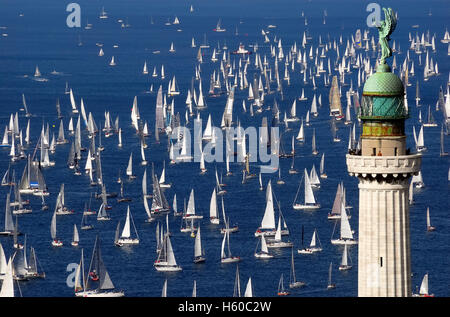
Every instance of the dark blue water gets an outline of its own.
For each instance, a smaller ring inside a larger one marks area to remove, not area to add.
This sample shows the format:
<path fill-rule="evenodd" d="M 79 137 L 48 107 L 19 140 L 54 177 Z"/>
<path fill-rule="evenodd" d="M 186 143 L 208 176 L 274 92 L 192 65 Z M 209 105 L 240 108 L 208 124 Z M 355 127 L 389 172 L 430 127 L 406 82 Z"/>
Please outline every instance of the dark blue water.
<path fill-rule="evenodd" d="M 20 282 L 22 296 L 73 296 L 73 289 L 66 285 L 68 263 L 79 262 L 81 247 L 85 253 L 85 262 L 89 263 L 96 234 L 102 238 L 102 255 L 114 284 L 128 296 L 160 296 L 163 282 L 168 278 L 168 296 L 190 296 L 195 279 L 199 296 L 232 296 L 236 265 L 220 265 L 221 233 L 208 220 L 210 195 L 215 184 L 214 164 L 207 164 L 208 174 L 199 176 L 199 163 L 184 163 L 166 167 L 166 178 L 173 186 L 164 192 L 170 203 L 176 192 L 179 207 L 194 187 L 197 211 L 206 217 L 201 223 L 203 244 L 207 259 L 205 264 L 197 265 L 192 262 L 194 239 L 179 231 L 180 218 L 169 216 L 173 247 L 177 261 L 183 268 L 182 272 L 171 274 L 158 273 L 152 265 L 156 257 L 155 222 L 148 225 L 141 197 L 141 182 L 144 169 L 140 164 L 139 140 L 129 118 L 134 95 L 138 97 L 140 114 L 153 130 L 156 95 L 145 93 L 152 83 L 156 91 L 161 83 L 164 89 L 175 74 L 182 94 L 175 98 L 175 112 L 179 112 L 184 122 L 186 92 L 194 75 L 197 50 L 190 47 L 192 36 L 199 45 L 205 33 L 212 49 L 204 50 L 205 57 L 202 66 L 203 92 L 207 93 L 209 75 L 219 66 L 208 61 L 214 47 L 225 42 L 232 51 L 242 42 L 247 46 L 258 42 L 260 56 L 270 56 L 269 47 L 262 42 L 261 30 L 271 23 L 278 26 L 269 33 L 282 39 L 285 55 L 295 40 L 300 45 L 305 26 L 301 17 L 302 10 L 308 18 L 308 31 L 313 37 L 312 44 L 317 47 L 319 34 L 324 41 L 338 39 L 342 33 L 344 44 L 357 29 L 366 30 L 366 1 L 207 1 L 78 1 L 82 9 L 82 28 L 69 29 L 66 25 L 66 4 L 47 1 L 1 1 L 0 26 L 7 26 L 8 37 L 0 37 L 0 123 L 8 125 L 10 114 L 19 111 L 23 92 L 31 114 L 31 143 L 26 153 L 33 152 L 43 121 L 50 124 L 50 135 L 58 132 L 59 123 L 54 104 L 59 97 L 67 129 L 70 112 L 70 100 L 64 92 L 66 80 L 74 90 L 77 101 L 83 96 L 87 112 L 92 112 L 97 124 L 103 123 L 105 110 L 110 111 L 113 119 L 119 115 L 124 148 L 117 148 L 117 136 L 103 138 L 102 167 L 108 192 L 119 192 L 120 186 L 115 182 L 119 169 L 123 172 L 133 151 L 136 180 L 125 183 L 125 194 L 133 198 L 130 206 L 141 242 L 138 246 L 118 248 L 113 244 L 117 221 L 124 222 L 127 206 L 110 198 L 112 222 L 97 222 L 93 215 L 90 219 L 96 230 L 80 232 L 81 241 L 78 249 L 70 246 L 73 224 L 80 224 L 83 207 L 94 188 L 90 187 L 88 175 L 76 176 L 66 166 L 69 145 L 60 145 L 50 159 L 57 163 L 43 172 L 51 195 L 46 199 L 50 207 L 48 211 L 40 211 L 40 197 L 28 196 L 34 213 L 19 216 L 19 230 L 27 234 L 27 246 L 33 246 L 46 275 L 45 279 Z M 349 249 L 354 268 L 346 272 L 337 271 L 343 250 L 330 244 L 334 223 L 325 218 L 332 205 L 338 183 L 344 181 L 348 204 L 353 206 L 350 225 L 358 233 L 358 181 L 347 174 L 345 160 L 349 127 L 338 124 L 341 143 L 333 143 L 329 126 L 328 88 L 323 87 L 323 79 L 316 80 L 317 90 L 313 92 L 311 82 L 304 86 L 296 64 L 296 74 L 291 73 L 291 86 L 283 82 L 284 100 L 274 94 L 266 97 L 265 105 L 272 105 L 275 95 L 282 114 L 288 109 L 304 87 L 308 101 L 297 102 L 297 115 L 305 117 L 314 93 L 322 95 L 323 104 L 306 133 L 307 143 L 302 146 L 296 144 L 295 166 L 300 171 L 319 165 L 321 155 L 314 157 L 311 153 L 312 128 L 316 129 L 317 144 L 320 154 L 325 153 L 325 167 L 328 177 L 314 194 L 323 208 L 313 213 L 292 210 L 291 206 L 302 174 L 288 175 L 291 159 L 279 161 L 286 185 L 276 185 L 277 174 L 263 174 L 264 186 L 271 178 L 275 196 L 279 200 L 296 249 L 301 246 L 301 227 L 305 227 L 305 243 L 309 243 L 313 230 L 317 228 L 324 251 L 314 256 L 295 255 L 297 279 L 307 282 L 307 287 L 291 291 L 293 296 L 357 296 L 357 246 Z M 428 271 L 430 278 L 430 291 L 437 296 L 448 296 L 450 280 L 449 185 L 447 178 L 449 159 L 439 157 L 439 128 L 425 128 L 425 141 L 428 151 L 424 153 L 422 171 L 426 187 L 414 193 L 415 203 L 410 207 L 413 286 L 420 285 L 423 275 Z M 231 235 L 231 252 L 243 258 L 239 265 L 242 289 L 251 275 L 255 296 L 275 296 L 281 273 L 288 281 L 290 266 L 290 249 L 272 250 L 276 257 L 268 261 L 256 260 L 253 255 L 257 242 L 253 234 L 264 216 L 265 192 L 260 192 L 257 178 L 241 185 L 241 164 L 234 163 L 230 166 L 235 175 L 224 179 L 228 193 L 224 196 L 226 212 L 232 222 L 239 225 L 239 232 Z M 449 70 L 447 45 L 440 43 L 449 19 L 448 3 L 442 1 L 397 1 L 394 8 L 399 14 L 398 26 L 392 37 L 401 48 L 401 54 L 397 55 L 397 65 L 403 63 L 409 45 L 407 32 L 436 34 L 437 52 L 429 54 L 439 65 L 440 74 L 423 83 L 423 67 L 414 53 L 409 55 L 415 62 L 416 76 L 409 79 L 413 84 L 408 90 L 411 117 L 406 124 L 408 146 L 413 147 L 412 124 L 418 125 L 418 109 L 414 106 L 415 82 L 420 79 L 423 118 L 430 104 L 437 122 L 442 122 L 442 113 L 434 110 L 440 86 L 446 88 Z M 50 246 L 50 222 L 60 184 L 65 182 L 66 204 L 76 214 L 57 217 L 58 235 L 64 242 L 62 249 Z M 166 136 L 157 145 L 152 135 L 147 139 L 146 160 L 154 162 L 157 175 L 161 173 L 163 161 L 168 161 Z M 238 116 L 243 126 L 259 126 L 264 115 L 271 121 L 270 110 L 253 117 L 242 111 L 242 100 L 247 98 L 248 90 L 236 90 L 234 117 Z M 211 112 L 214 124 L 219 125 L 226 99 L 224 95 L 218 98 L 206 98 L 208 108 L 201 113 L 204 121 Z M 141 73 L 145 60 L 149 69 L 165 67 L 167 78 L 163 81 Z M 284 149 L 290 150 L 291 135 L 298 133 L 299 123 L 294 123 L 282 138 Z M 0 149 L 0 172 L 4 173 L 9 163 L 9 148 Z M 333 279 L 337 286 L 336 290 L 326 291 L 330 261 L 334 264 Z M 436 232 L 426 233 L 426 209 L 429 205 Z M 0 237 L 7 256 L 13 253 L 11 237 Z M 39 82 L 31 80 L 36 64 L 48 82 Z M 182 32 L 176 32 L 177 26 L 164 26 L 168 18 L 172 21 L 175 15 L 180 19 Z M 17 175 L 22 175 L 25 161 L 11 164 Z M 227 33 L 213 33 L 219 17 Z M 4 205 L 9 188 L 1 187 L 0 205 Z M 103 5 L 110 16 L 108 20 L 97 19 Z M 131 28 L 121 28 L 117 19 L 128 19 Z M 20 112 L 19 126 L 25 131 L 27 119 Z M 97 42 L 103 43 L 104 57 L 98 57 Z M 87 132 L 83 131 L 82 145 L 89 146 Z M 321 24 L 324 9 L 328 12 L 326 25 Z M 175 44 L 176 54 L 168 53 L 171 41 Z M 107 66 L 113 54 L 117 67 Z M 86 19 L 93 24 L 92 30 L 85 30 Z M 353 71 L 351 78 L 355 88 L 357 72 Z M 248 79 L 253 78 L 254 69 L 249 67 Z M 188 11 L 191 2 L 196 10 L 191 15 Z M 97 209 L 101 203 L 96 199 L 91 207 Z M 224 163 L 217 165 L 219 173 L 225 169 Z M 370 29 L 370 36 L 378 37 L 376 30 Z M 56 76 L 49 73 L 54 70 L 63 73 Z M 446 149 L 450 149 L 449 140 L 445 137 Z M 285 66 L 280 64 L 281 77 Z"/>

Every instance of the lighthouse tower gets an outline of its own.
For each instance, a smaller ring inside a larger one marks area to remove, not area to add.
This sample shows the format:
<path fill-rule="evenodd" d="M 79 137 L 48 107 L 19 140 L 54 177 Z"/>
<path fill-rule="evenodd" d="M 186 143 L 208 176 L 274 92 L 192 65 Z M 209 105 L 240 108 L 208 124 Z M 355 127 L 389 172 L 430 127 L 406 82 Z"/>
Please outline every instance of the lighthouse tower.
<path fill-rule="evenodd" d="M 395 26 L 396 20 L 392 11 L 384 9 L 386 18 L 379 29 L 383 55 L 375 73 L 369 77 L 364 86 L 359 114 L 362 125 L 362 131 L 360 139 L 360 150 L 350 152 L 346 157 L 349 175 L 359 177 L 359 227 L 358 264 L 358 297 L 369 297 L 411 296 L 411 266 L 409 200 L 409 178 L 420 171 L 421 163 L 421 154 L 413 154 L 406 148 L 405 121 L 408 117 L 408 112 L 404 104 L 404 87 L 401 80 L 391 70 L 384 60 L 392 54 L 386 43 Z M 388 32 L 381 28 L 390 27 Z"/>

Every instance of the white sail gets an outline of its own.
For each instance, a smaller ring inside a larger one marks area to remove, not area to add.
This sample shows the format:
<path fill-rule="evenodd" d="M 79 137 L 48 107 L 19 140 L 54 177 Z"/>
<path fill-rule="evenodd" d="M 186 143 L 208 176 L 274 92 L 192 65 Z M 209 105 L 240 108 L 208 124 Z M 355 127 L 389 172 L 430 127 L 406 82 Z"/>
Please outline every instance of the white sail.
<path fill-rule="evenodd" d="M 7 270 L 7 265 L 8 265 L 5 254 L 2 244 L 0 242 L 0 276 L 6 274 Z"/>
<path fill-rule="evenodd" d="M 56 239 L 56 208 L 55 211 L 52 217 L 51 224 L 51 235 L 52 239 Z"/>
<path fill-rule="evenodd" d="M 275 229 L 275 216 L 273 203 L 273 199 L 271 182 L 269 179 L 268 185 L 266 191 L 266 204 L 265 213 L 261 223 L 261 228 L 264 229 Z"/>
<path fill-rule="evenodd" d="M 130 210 L 128 205 L 127 212 L 126 221 L 122 231 L 121 236 L 123 238 L 129 238 L 130 236 L 130 226 L 131 228 L 130 219 Z"/>
<path fill-rule="evenodd" d="M 306 172 L 306 168 L 304 172 L 305 184 L 305 204 L 315 204 L 316 202 L 311 185 L 307 171 Z"/>
<path fill-rule="evenodd" d="M 187 208 L 186 215 L 192 216 L 195 215 L 195 204 L 194 191 L 192 188 L 190 195 Z"/>
<path fill-rule="evenodd" d="M 219 219 L 218 214 L 217 200 L 217 196 L 215 186 L 214 188 L 211 196 L 210 205 L 210 219 Z"/>
<path fill-rule="evenodd" d="M 12 266 L 14 255 L 12 259 L 10 256 L 6 269 L 5 274 L 3 277 L 3 281 L 2 286 L 0 292 L 0 297 L 14 297 L 14 289 L 13 270 L 13 266 Z"/>
<path fill-rule="evenodd" d="M 249 279 L 247 283 L 246 289 L 244 293 L 244 297 L 253 297 L 252 282 L 251 277 L 249 277 Z"/>
<path fill-rule="evenodd" d="M 347 244 L 345 244 L 344 247 L 343 255 L 342 257 L 341 266 L 347 266 L 348 264 L 348 255 Z"/>
<path fill-rule="evenodd" d="M 195 239 L 194 250 L 194 257 L 200 257 L 203 255 L 201 241 L 200 227 L 198 227 Z"/>
<path fill-rule="evenodd" d="M 78 230 L 76 224 L 74 224 L 74 226 L 73 237 L 72 242 L 79 242 L 79 235 Z"/>
<path fill-rule="evenodd" d="M 70 100 L 72 108 L 72 112 L 74 113 L 78 113 L 77 107 L 74 97 L 72 87 L 70 90 Z"/>
<path fill-rule="evenodd" d="M 128 164 L 126 171 L 126 175 L 131 176 L 132 176 L 132 154 L 131 152 Z"/>
<path fill-rule="evenodd" d="M 341 203 L 341 210 L 340 229 L 340 235 L 341 239 L 353 239 L 353 235 L 348 218 L 348 216 L 345 210 L 345 206 L 343 200 Z"/>
<path fill-rule="evenodd" d="M 176 266 L 177 264 L 173 250 L 172 245 L 169 236 L 170 235 L 166 235 L 166 242 L 167 262 L 169 266 Z"/>
<path fill-rule="evenodd" d="M 420 287 L 419 294 L 423 295 L 427 295 L 429 294 L 428 279 L 428 273 L 425 274 Z"/>

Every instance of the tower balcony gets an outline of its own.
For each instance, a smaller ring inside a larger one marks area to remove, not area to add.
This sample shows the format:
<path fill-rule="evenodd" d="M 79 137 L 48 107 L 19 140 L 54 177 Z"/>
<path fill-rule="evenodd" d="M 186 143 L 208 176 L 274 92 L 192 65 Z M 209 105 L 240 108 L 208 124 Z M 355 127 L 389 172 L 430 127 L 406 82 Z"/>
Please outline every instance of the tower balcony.
<path fill-rule="evenodd" d="M 398 176 L 407 177 L 413 174 L 417 174 L 421 168 L 422 154 L 416 154 L 396 156 L 366 156 L 347 154 L 346 159 L 347 166 L 350 176 L 360 176 L 364 177 L 369 176 L 376 177 L 380 175 L 385 178 L 389 175 L 397 178 Z"/>

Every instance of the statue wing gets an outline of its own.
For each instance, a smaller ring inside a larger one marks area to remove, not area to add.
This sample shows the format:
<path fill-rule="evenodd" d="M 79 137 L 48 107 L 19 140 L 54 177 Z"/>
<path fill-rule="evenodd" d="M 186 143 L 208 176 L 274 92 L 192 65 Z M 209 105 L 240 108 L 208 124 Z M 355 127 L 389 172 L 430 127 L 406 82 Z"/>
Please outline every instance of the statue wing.
<path fill-rule="evenodd" d="M 390 7 L 389 9 L 383 8 L 383 10 L 385 14 L 385 28 L 383 31 L 383 35 L 388 38 L 392 34 L 396 27 L 397 23 L 397 19 L 392 9 Z"/>

